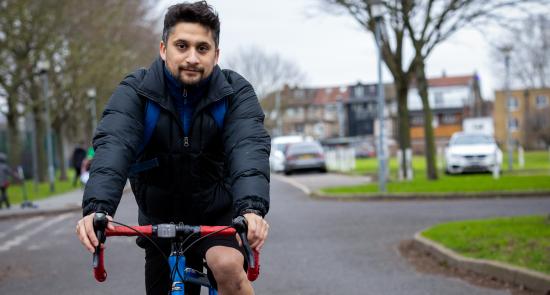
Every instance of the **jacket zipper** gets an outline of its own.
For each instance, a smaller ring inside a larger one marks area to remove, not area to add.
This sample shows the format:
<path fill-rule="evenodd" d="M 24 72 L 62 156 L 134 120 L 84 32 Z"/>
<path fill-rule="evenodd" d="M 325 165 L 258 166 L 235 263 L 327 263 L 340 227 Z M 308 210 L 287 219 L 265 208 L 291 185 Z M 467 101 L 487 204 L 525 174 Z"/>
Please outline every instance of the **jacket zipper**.
<path fill-rule="evenodd" d="M 184 98 L 185 99 L 183 101 L 185 106 L 187 103 L 187 92 L 186 88 L 184 88 L 182 93 Z M 184 134 L 184 147 L 189 147 L 189 138 L 188 136 Z M 184 130 L 185 128 L 185 123 L 183 122 L 182 123 L 184 126 Z M 184 132 L 185 134 L 185 129 Z"/>

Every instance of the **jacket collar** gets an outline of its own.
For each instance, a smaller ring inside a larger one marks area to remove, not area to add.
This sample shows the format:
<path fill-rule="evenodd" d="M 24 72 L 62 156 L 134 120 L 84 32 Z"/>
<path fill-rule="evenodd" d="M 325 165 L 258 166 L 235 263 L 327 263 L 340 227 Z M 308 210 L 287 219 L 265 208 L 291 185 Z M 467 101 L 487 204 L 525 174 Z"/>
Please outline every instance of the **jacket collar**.
<path fill-rule="evenodd" d="M 175 107 L 171 100 L 165 79 L 164 70 L 164 62 L 159 56 L 152 64 L 146 73 L 142 81 L 138 87 L 138 92 L 143 95 L 159 104 L 163 108 L 170 110 L 173 114 L 177 114 Z M 222 71 L 217 64 L 214 68 L 209 81 L 206 96 L 198 102 L 196 111 L 198 112 L 201 109 L 216 101 L 234 93 L 233 89 L 223 74 Z"/>

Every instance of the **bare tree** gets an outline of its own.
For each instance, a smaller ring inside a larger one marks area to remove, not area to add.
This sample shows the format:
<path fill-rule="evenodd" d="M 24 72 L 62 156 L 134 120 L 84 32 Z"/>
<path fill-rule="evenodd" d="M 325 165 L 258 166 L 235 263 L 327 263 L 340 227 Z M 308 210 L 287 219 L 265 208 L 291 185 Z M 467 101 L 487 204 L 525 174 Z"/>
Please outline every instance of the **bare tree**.
<path fill-rule="evenodd" d="M 527 123 L 528 133 L 527 142 L 531 145 L 535 147 L 540 148 L 541 146 L 550 147 L 550 105 L 542 109 L 536 111 L 532 115 L 527 118 Z"/>
<path fill-rule="evenodd" d="M 272 92 L 282 88 L 285 84 L 297 84 L 304 81 L 305 75 L 295 63 L 285 59 L 276 53 L 268 53 L 257 47 L 253 46 L 239 49 L 235 54 L 230 56 L 224 63 L 225 67 L 236 71 L 245 77 L 251 83 L 260 99 L 262 99 L 267 95 Z"/>
<path fill-rule="evenodd" d="M 497 18 L 499 11 L 513 7 L 525 6 L 534 3 L 544 3 L 548 0 L 491 0 L 481 1 L 473 0 L 390 0 L 382 2 L 387 10 L 389 16 L 390 36 L 383 41 L 383 58 L 394 78 L 394 82 L 397 89 L 399 122 L 399 141 L 400 145 L 410 146 L 410 137 L 408 127 L 408 116 L 406 95 L 410 81 L 414 77 L 423 105 L 427 175 L 428 179 L 437 179 L 436 158 L 434 136 L 432 124 L 432 114 L 428 98 L 428 86 L 426 74 L 426 60 L 436 47 L 465 26 L 491 19 L 502 19 L 501 15 Z M 375 22 L 373 18 L 371 1 L 365 0 L 324 0 L 323 2 L 343 7 L 363 27 L 371 32 L 375 32 Z M 413 47 L 413 58 L 409 61 L 407 66 L 403 67 L 403 52 L 405 42 Z"/>
<path fill-rule="evenodd" d="M 547 15 L 542 13 L 526 17 L 520 24 L 507 27 L 507 30 L 493 42 L 493 59 L 495 66 L 495 74 L 504 81 L 504 53 L 499 49 L 512 44 L 510 55 L 510 67 L 515 85 L 526 88 L 542 88 L 550 86 L 550 19 Z"/>
<path fill-rule="evenodd" d="M 63 141 L 68 134 L 87 134 L 77 139 L 91 138 L 90 103 L 85 91 L 94 86 L 98 94 L 98 105 L 102 105 L 112 92 L 117 83 L 124 75 L 138 67 L 146 65 L 154 57 L 159 37 L 155 35 L 150 22 L 144 19 L 151 1 L 97 0 L 92 6 L 69 0 L 46 0 L 42 1 L 20 0 L 0 0 L 0 92 L 6 101 L 6 114 L 8 125 L 10 159 L 16 163 L 21 159 L 18 155 L 21 146 L 17 122 L 20 116 L 26 112 L 34 113 L 34 123 L 37 143 L 42 143 L 45 136 L 45 125 L 43 121 L 44 107 L 43 93 L 36 69 L 38 61 L 47 60 L 52 64 L 47 76 L 50 82 L 50 115 L 57 139 L 58 161 L 64 177 Z M 45 180 L 45 152 L 43 144 L 37 144 L 38 156 L 39 180 Z"/>

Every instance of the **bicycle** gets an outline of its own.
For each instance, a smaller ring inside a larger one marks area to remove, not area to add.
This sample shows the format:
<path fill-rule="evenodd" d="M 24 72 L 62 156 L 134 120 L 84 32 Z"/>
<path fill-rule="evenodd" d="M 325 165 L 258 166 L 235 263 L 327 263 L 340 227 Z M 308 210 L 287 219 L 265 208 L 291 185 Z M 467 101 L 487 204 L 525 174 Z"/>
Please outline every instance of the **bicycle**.
<path fill-rule="evenodd" d="M 162 249 L 150 238 L 172 239 L 172 248 L 170 256 L 166 258 L 170 267 L 171 289 L 171 295 L 185 295 L 184 286 L 185 282 L 196 284 L 206 287 L 209 291 L 209 295 L 218 295 L 217 291 L 210 283 L 207 274 L 186 266 L 185 252 L 200 240 L 212 235 L 224 236 L 239 235 L 245 252 L 245 257 L 248 264 L 247 276 L 250 281 L 256 280 L 259 275 L 259 252 L 250 248 L 247 238 L 247 226 L 245 218 L 241 216 L 234 218 L 231 226 L 194 226 L 182 224 L 164 224 L 137 226 L 129 226 L 112 220 L 111 223 L 118 224 L 113 231 L 107 228 L 108 221 L 106 213 L 97 212 L 94 216 L 94 230 L 99 241 L 99 243 L 93 255 L 93 271 L 95 279 L 99 282 L 105 281 L 107 277 L 104 261 L 104 253 L 102 245 L 106 242 L 106 238 L 112 236 L 141 236 L 149 240 L 162 253 Z M 185 248 L 182 248 L 189 239 L 197 234 L 201 236 L 192 242 Z"/>

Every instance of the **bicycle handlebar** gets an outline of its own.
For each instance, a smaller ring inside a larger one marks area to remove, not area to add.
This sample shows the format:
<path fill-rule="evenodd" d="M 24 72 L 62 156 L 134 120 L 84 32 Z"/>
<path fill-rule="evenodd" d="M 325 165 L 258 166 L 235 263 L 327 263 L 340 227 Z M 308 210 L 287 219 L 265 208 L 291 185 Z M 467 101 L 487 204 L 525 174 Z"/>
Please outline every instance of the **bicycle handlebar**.
<path fill-rule="evenodd" d="M 93 255 L 93 260 L 94 276 L 98 282 L 102 282 L 106 280 L 107 276 L 104 263 L 104 254 L 102 244 L 105 243 L 106 237 L 113 236 L 139 236 L 144 235 L 148 237 L 167 238 L 174 238 L 178 236 L 187 236 L 191 234 L 198 234 L 202 237 L 211 234 L 218 236 L 229 236 L 238 234 L 241 239 L 243 247 L 245 251 L 245 257 L 248 263 L 247 276 L 250 281 L 256 280 L 259 275 L 259 252 L 251 248 L 247 239 L 247 226 L 245 218 L 241 216 L 234 218 L 231 227 L 223 226 L 194 226 L 179 224 L 165 224 L 138 226 L 115 226 L 114 230 L 107 229 L 107 225 L 108 221 L 105 213 L 97 212 L 94 217 L 94 229 L 100 243 L 97 247 Z"/>

